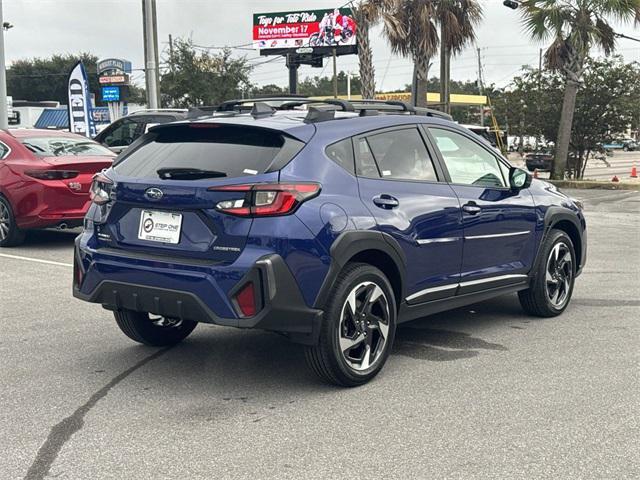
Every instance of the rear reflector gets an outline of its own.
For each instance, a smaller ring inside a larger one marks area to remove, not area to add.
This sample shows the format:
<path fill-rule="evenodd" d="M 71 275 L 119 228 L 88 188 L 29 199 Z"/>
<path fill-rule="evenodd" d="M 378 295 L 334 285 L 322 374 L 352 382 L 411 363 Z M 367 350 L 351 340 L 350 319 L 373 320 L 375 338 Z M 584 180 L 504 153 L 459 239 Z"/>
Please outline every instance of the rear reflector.
<path fill-rule="evenodd" d="M 239 309 L 242 315 L 246 317 L 251 317 L 256 314 L 256 310 L 255 291 L 253 282 L 248 282 L 241 288 L 235 296 L 236 301 Z"/>
<path fill-rule="evenodd" d="M 315 197 L 320 193 L 321 187 L 319 183 L 261 183 L 255 184 L 231 185 L 216 187 L 211 187 L 207 190 L 215 191 L 238 192 L 238 197 L 222 201 L 216 204 L 216 209 L 221 212 L 237 216 L 254 217 L 279 216 L 293 213 L 301 203 Z"/>

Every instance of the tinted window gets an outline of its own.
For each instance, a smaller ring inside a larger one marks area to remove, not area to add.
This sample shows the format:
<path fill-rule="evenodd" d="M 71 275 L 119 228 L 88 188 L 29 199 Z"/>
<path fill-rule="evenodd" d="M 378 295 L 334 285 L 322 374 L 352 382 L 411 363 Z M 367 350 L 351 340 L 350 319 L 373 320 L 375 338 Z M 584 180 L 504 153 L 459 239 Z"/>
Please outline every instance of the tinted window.
<path fill-rule="evenodd" d="M 451 178 L 452 183 L 483 186 L 503 187 L 506 185 L 496 157 L 482 147 L 463 135 L 446 130 L 431 128 L 429 129 L 436 141 L 437 147 L 441 153 Z"/>
<path fill-rule="evenodd" d="M 411 129 L 395 130 L 367 137 L 368 148 L 374 159 L 381 177 L 390 179 L 423 180 L 433 181 L 437 180 L 434 168 L 424 143 L 417 129 Z"/>
<path fill-rule="evenodd" d="M 149 138 L 141 145 L 126 154 L 114 168 L 122 175 L 152 178 L 158 178 L 157 170 L 169 168 L 191 168 L 221 172 L 227 177 L 254 175 L 264 173 L 272 163 L 280 163 L 280 153 L 292 158 L 304 144 L 295 140 L 284 137 L 277 132 L 249 127 L 227 126 L 216 124 L 190 124 L 160 128 L 149 134 Z M 291 143 L 296 147 L 291 149 Z"/>
<path fill-rule="evenodd" d="M 61 137 L 47 136 L 49 137 L 31 137 L 21 138 L 20 141 L 24 146 L 37 155 L 42 156 L 76 156 L 80 155 L 95 156 L 113 156 L 113 152 L 94 141 L 85 138 Z"/>
<path fill-rule="evenodd" d="M 6 144 L 0 142 L 0 159 L 4 159 L 8 154 L 10 150 L 9 151 L 9 147 L 5 145 Z"/>
<path fill-rule="evenodd" d="M 123 146 L 127 146 L 144 133 L 145 125 L 143 122 L 136 121 L 129 119 L 124 119 L 115 123 L 104 132 L 101 137 L 103 143 L 110 147 Z"/>
<path fill-rule="evenodd" d="M 349 138 L 328 146 L 325 151 L 327 156 L 333 161 L 344 169 L 353 174 L 354 172 L 354 161 L 352 143 L 350 138 Z"/>

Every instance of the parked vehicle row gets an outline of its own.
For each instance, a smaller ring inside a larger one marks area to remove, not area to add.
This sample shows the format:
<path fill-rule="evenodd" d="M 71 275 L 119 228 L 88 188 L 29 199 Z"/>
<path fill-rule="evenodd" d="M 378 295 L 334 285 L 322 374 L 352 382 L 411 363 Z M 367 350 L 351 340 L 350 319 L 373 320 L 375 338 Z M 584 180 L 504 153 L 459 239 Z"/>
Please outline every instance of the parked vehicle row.
<path fill-rule="evenodd" d="M 26 230 L 56 226 L 62 228 L 81 226 L 90 203 L 89 192 L 94 174 L 111 166 L 115 154 L 95 141 L 64 131 L 29 129 L 0 131 L 0 247 L 13 246 L 22 243 Z"/>

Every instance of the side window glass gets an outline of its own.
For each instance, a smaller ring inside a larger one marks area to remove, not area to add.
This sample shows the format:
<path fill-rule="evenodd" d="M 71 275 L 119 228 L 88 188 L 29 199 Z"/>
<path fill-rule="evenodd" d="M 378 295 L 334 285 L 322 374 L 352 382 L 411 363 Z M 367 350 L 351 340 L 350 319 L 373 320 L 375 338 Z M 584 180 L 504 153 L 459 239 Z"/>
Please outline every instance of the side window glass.
<path fill-rule="evenodd" d="M 143 133 L 144 124 L 128 119 L 124 119 L 119 125 L 114 125 L 112 130 L 105 135 L 104 142 L 106 145 L 111 147 L 116 146 L 128 146 L 138 137 Z"/>
<path fill-rule="evenodd" d="M 435 128 L 428 128 L 435 140 L 451 178 L 452 183 L 490 187 L 505 187 L 506 183 L 497 158 L 482 147 L 463 135 L 446 130 Z"/>
<path fill-rule="evenodd" d="M 393 179 L 437 181 L 437 178 L 434 167 L 422 138 L 416 128 L 395 130 L 367 137 L 368 145 L 377 165 L 382 178 Z"/>
<path fill-rule="evenodd" d="M 366 140 L 362 138 L 357 141 L 356 146 L 356 172 L 358 176 L 370 178 L 380 178 L 380 174 L 368 144 Z"/>
<path fill-rule="evenodd" d="M 354 174 L 354 160 L 352 144 L 350 138 L 348 138 L 328 146 L 325 151 L 326 155 L 334 162 L 352 174 Z"/>

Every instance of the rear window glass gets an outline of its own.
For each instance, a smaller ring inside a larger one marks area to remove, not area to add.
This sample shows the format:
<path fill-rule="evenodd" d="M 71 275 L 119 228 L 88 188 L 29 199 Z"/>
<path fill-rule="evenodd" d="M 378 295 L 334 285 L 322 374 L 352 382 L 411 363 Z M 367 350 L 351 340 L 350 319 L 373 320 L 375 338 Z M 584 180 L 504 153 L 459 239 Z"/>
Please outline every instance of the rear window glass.
<path fill-rule="evenodd" d="M 213 124 L 190 124 L 158 129 L 150 133 L 149 138 L 138 147 L 125 154 L 115 167 L 116 171 L 122 175 L 149 178 L 159 178 L 158 170 L 165 171 L 169 169 L 194 169 L 219 172 L 221 177 L 237 177 L 265 173 L 273 164 L 282 164 L 282 154 L 290 159 L 301 149 L 304 144 L 273 131 L 250 127 Z"/>
<path fill-rule="evenodd" d="M 20 139 L 20 142 L 28 149 L 35 154 L 41 156 L 113 156 L 113 152 L 94 141 L 85 138 L 59 137 L 48 136 L 50 137 L 29 137 Z"/>

